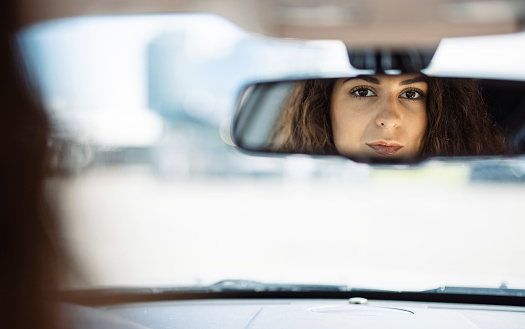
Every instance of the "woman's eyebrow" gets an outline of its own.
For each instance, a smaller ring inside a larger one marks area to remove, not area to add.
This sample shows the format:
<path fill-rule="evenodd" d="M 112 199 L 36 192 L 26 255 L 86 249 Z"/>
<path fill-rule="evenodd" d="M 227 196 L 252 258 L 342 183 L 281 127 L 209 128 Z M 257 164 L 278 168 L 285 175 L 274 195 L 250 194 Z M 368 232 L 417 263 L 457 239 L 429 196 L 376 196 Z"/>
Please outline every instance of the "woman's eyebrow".
<path fill-rule="evenodd" d="M 359 76 L 348 78 L 343 81 L 343 84 L 347 82 L 348 81 L 356 79 L 360 79 L 374 84 L 378 84 L 379 86 L 380 82 L 379 79 L 376 78 L 371 76 L 365 75 L 359 75 Z"/>
<path fill-rule="evenodd" d="M 427 78 L 425 76 L 421 75 L 420 75 L 416 77 L 412 79 L 410 79 L 404 80 L 400 82 L 400 85 L 407 85 L 416 83 L 421 82 L 427 82 Z"/>

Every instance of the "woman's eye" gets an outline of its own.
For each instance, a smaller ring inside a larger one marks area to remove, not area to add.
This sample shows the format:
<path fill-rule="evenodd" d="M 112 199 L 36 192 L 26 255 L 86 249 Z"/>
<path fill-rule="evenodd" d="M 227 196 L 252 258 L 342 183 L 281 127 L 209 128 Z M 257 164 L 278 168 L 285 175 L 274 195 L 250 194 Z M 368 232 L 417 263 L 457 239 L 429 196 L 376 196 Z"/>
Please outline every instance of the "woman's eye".
<path fill-rule="evenodd" d="M 419 99 L 423 97 L 422 93 L 419 92 L 415 90 L 408 90 L 410 91 L 406 91 L 400 95 L 401 98 L 414 99 Z"/>
<path fill-rule="evenodd" d="M 375 93 L 371 90 L 367 88 L 360 88 L 352 91 L 351 94 L 358 97 L 370 97 L 375 96 Z"/>

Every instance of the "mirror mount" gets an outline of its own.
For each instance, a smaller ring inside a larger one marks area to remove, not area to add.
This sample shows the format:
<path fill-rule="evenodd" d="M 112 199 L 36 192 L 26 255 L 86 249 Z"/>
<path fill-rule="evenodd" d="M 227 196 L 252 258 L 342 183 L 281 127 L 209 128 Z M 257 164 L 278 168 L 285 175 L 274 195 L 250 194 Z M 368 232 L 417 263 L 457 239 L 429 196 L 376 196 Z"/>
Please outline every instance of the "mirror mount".
<path fill-rule="evenodd" d="M 374 70 L 376 74 L 382 74 L 389 71 L 394 71 L 397 73 L 418 73 L 429 65 L 431 61 L 436 49 L 414 49 L 399 50 L 391 49 L 349 49 L 348 52 L 349 61 L 352 66 L 358 69 Z"/>

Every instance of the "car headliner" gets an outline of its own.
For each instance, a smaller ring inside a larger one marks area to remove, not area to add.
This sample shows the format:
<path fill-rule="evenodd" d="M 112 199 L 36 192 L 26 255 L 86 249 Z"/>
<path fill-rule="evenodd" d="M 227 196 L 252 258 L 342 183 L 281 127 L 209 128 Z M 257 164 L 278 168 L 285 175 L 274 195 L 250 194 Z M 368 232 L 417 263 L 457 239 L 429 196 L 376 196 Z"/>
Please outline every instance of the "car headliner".
<path fill-rule="evenodd" d="M 451 37 L 509 33 L 521 30 L 520 23 L 525 12 L 523 4 L 517 1 L 470 1 L 426 0 L 422 6 L 419 0 L 392 1 L 388 0 L 346 1 L 331 0 L 327 1 L 263 0 L 136 0 L 132 1 L 100 0 L 87 1 L 75 0 L 19 0 L 20 21 L 23 26 L 37 22 L 57 18 L 76 16 L 108 14 L 164 13 L 185 12 L 205 12 L 217 14 L 226 18 L 246 30 L 267 36 L 306 39 L 337 39 L 360 46 L 408 45 L 435 46 L 443 37 Z"/>

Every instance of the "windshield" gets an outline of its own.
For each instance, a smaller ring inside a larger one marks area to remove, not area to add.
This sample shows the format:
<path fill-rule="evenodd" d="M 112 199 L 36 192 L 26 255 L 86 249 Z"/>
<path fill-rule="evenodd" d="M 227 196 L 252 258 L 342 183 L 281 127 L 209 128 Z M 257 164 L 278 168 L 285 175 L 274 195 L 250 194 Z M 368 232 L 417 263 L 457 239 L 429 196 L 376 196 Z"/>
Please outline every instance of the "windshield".
<path fill-rule="evenodd" d="M 523 201 L 525 197 L 525 161 L 521 158 L 492 158 L 432 159 L 415 166 L 370 166 L 339 157 L 283 156 L 257 156 L 240 152 L 230 140 L 230 124 L 241 87 L 253 81 L 313 74 L 358 73 L 349 65 L 345 45 L 336 41 L 304 42 L 263 38 L 249 34 L 223 19 L 209 14 L 73 18 L 45 23 L 24 30 L 19 39 L 32 81 L 56 126 L 52 142 L 57 145 L 54 173 L 48 179 L 48 188 L 56 199 L 66 242 L 80 276 L 70 287 L 161 287 L 209 285 L 224 280 L 243 280 L 279 284 L 337 285 L 352 288 L 421 291 L 445 286 L 525 289 L 525 260 Z M 449 54 L 438 52 L 426 74 L 461 76 L 461 71 Z M 513 79 L 525 79 L 510 68 L 514 76 L 473 64 L 465 69 L 466 77 Z"/>

